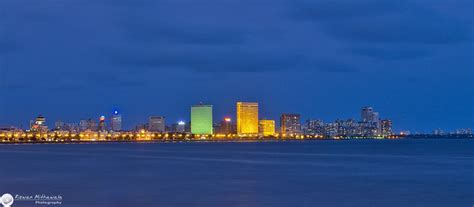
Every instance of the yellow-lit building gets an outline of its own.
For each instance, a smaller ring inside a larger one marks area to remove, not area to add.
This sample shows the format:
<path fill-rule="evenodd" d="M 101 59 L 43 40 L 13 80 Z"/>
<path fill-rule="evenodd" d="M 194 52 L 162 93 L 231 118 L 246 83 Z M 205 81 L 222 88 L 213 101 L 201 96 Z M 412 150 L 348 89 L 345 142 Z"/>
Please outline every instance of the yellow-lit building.
<path fill-rule="evenodd" d="M 258 112 L 258 103 L 252 102 L 237 102 L 237 110 L 236 108 L 237 116 L 237 133 L 240 135 L 255 135 L 259 133 Z"/>
<path fill-rule="evenodd" d="M 261 134 L 265 137 L 270 136 L 274 136 L 275 134 L 275 121 L 273 120 L 260 120 L 259 123 L 259 130 Z"/>

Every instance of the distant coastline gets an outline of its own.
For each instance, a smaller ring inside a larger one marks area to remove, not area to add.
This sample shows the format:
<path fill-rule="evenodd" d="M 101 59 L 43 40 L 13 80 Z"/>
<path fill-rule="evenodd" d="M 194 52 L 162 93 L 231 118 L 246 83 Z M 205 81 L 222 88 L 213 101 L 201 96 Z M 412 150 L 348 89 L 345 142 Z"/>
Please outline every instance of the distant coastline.
<path fill-rule="evenodd" d="M 396 140 L 417 139 L 421 140 L 426 139 L 448 139 L 453 140 L 460 139 L 474 139 L 474 137 L 472 134 L 460 135 L 443 135 L 421 134 L 416 135 L 400 136 L 396 138 L 388 138 L 366 137 L 360 137 L 356 138 L 352 137 L 340 138 L 318 138 L 304 139 L 286 138 L 282 139 L 268 138 L 250 138 L 228 139 L 173 139 L 139 140 L 61 140 L 47 141 L 43 140 L 39 141 L 0 141 L 0 145 L 33 144 L 92 144 L 121 143 L 125 144 L 130 143 L 139 143 L 143 144 L 152 143 L 179 143 L 183 142 L 194 143 L 204 143 L 208 142 L 213 143 L 220 143 L 231 142 L 236 143 L 240 142 L 244 143 L 253 142 L 292 142 L 315 141 L 335 141 L 364 140 Z"/>
<path fill-rule="evenodd" d="M 432 139 L 441 139 L 445 138 L 456 139 L 470 139 L 474 138 L 474 135 L 472 134 L 445 134 L 441 135 L 429 134 L 415 134 L 411 135 L 408 135 L 404 137 L 407 138 L 415 138 Z"/>

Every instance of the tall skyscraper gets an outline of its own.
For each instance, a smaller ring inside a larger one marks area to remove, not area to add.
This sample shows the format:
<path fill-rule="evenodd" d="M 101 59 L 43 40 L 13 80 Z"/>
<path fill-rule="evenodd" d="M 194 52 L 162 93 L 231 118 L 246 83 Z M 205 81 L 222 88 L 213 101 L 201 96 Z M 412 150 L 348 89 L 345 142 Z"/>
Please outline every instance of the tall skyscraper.
<path fill-rule="evenodd" d="M 259 108 L 258 103 L 252 102 L 237 102 L 237 110 L 236 108 L 237 116 L 237 133 L 240 135 L 258 134 L 259 127 L 258 126 L 258 112 Z"/>
<path fill-rule="evenodd" d="M 283 134 L 290 135 L 294 135 L 301 134 L 301 128 L 300 115 L 298 114 L 282 114 L 280 118 L 280 122 L 281 132 Z"/>
<path fill-rule="evenodd" d="M 165 132 L 165 117 L 163 116 L 151 116 L 150 118 L 149 116 L 148 130 L 152 132 Z"/>
<path fill-rule="evenodd" d="M 260 135 L 261 133 L 264 137 L 271 136 L 275 135 L 275 121 L 273 120 L 260 120 L 259 123 L 259 127 Z"/>
<path fill-rule="evenodd" d="M 366 136 L 371 136 L 380 135 L 381 133 L 381 127 L 380 122 L 379 113 L 374 111 L 373 107 L 369 106 L 368 106 L 361 108 L 361 113 L 362 125 L 365 126 L 363 133 Z"/>
<path fill-rule="evenodd" d="M 112 115 L 111 122 L 111 129 L 114 131 L 121 131 L 122 129 L 122 116 L 119 112 L 118 110 L 114 110 L 113 117 Z"/>
<path fill-rule="evenodd" d="M 194 134 L 205 135 L 209 134 L 213 134 L 213 114 L 212 105 L 205 105 L 201 104 L 199 105 L 195 105 L 191 107 L 191 133 Z"/>

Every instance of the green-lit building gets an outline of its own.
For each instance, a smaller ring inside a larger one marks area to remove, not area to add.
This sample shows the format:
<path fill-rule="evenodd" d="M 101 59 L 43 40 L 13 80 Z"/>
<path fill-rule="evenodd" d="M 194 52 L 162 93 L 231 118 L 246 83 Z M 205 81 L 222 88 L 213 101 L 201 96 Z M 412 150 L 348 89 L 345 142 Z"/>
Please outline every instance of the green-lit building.
<path fill-rule="evenodd" d="M 191 107 L 191 133 L 194 134 L 204 135 L 213 134 L 213 118 L 212 105 L 195 105 Z"/>

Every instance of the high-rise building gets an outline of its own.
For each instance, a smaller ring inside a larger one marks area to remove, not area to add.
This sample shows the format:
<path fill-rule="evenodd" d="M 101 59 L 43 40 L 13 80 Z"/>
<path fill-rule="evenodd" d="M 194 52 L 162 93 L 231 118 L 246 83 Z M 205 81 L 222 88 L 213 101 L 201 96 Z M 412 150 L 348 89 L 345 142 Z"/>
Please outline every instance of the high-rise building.
<path fill-rule="evenodd" d="M 379 123 L 377 122 L 366 122 L 362 121 L 358 123 L 358 135 L 366 137 L 371 137 L 375 136 L 379 134 Z"/>
<path fill-rule="evenodd" d="M 282 114 L 280 118 L 280 124 L 281 132 L 282 134 L 291 135 L 296 135 L 301 134 L 301 128 L 300 115 L 298 114 Z"/>
<path fill-rule="evenodd" d="M 235 126 L 232 122 L 232 119 L 229 117 L 225 117 L 223 121 L 220 122 L 219 127 L 217 132 L 220 134 L 234 134 L 235 132 Z"/>
<path fill-rule="evenodd" d="M 379 113 L 374 111 L 373 107 L 369 106 L 368 106 L 361 108 L 361 118 L 363 122 L 378 122 L 379 120 Z"/>
<path fill-rule="evenodd" d="M 389 136 L 393 134 L 392 127 L 392 121 L 388 119 L 384 119 L 386 120 L 382 120 L 380 121 L 381 129 L 381 134 L 385 136 Z"/>
<path fill-rule="evenodd" d="M 106 124 L 105 120 L 106 122 L 106 118 L 105 116 L 101 116 L 99 119 L 99 123 L 98 128 L 99 131 L 106 131 Z"/>
<path fill-rule="evenodd" d="M 176 132 L 183 133 L 185 132 L 186 124 L 184 121 L 180 121 L 177 123 Z"/>
<path fill-rule="evenodd" d="M 366 134 L 366 136 L 371 136 L 380 135 L 381 133 L 381 127 L 380 122 L 379 113 L 374 111 L 373 107 L 369 106 L 368 106 L 361 108 L 361 118 L 364 126 L 366 126 L 366 130 L 363 134 Z M 371 127 L 375 129 L 370 129 Z"/>
<path fill-rule="evenodd" d="M 165 117 L 163 116 L 151 116 L 150 118 L 149 116 L 148 130 L 152 132 L 165 132 Z"/>
<path fill-rule="evenodd" d="M 118 110 L 114 110 L 113 117 L 112 115 L 111 122 L 111 129 L 114 131 L 121 131 L 122 129 L 122 116 L 119 112 Z"/>
<path fill-rule="evenodd" d="M 195 105 L 191 107 L 191 133 L 194 134 L 205 135 L 209 134 L 213 134 L 213 114 L 212 105 L 205 105 L 201 104 L 199 105 Z"/>
<path fill-rule="evenodd" d="M 310 135 L 325 135 L 325 123 L 321 120 L 307 120 L 304 129 L 305 127 L 304 133 Z"/>
<path fill-rule="evenodd" d="M 169 133 L 170 132 L 184 133 L 185 131 L 186 123 L 184 121 L 180 121 L 176 123 L 173 123 L 170 127 Z"/>
<path fill-rule="evenodd" d="M 98 126 L 96 121 L 94 120 L 96 119 L 89 118 L 87 121 L 87 129 L 92 131 L 96 131 L 98 130 Z"/>
<path fill-rule="evenodd" d="M 260 120 L 259 123 L 259 127 L 260 135 L 261 133 L 264 137 L 273 136 L 275 135 L 275 121 L 273 120 Z"/>
<path fill-rule="evenodd" d="M 237 116 L 237 133 L 240 135 L 258 134 L 259 127 L 258 126 L 258 114 L 259 108 L 258 103 L 252 102 L 237 102 L 237 110 L 236 108 Z"/>

